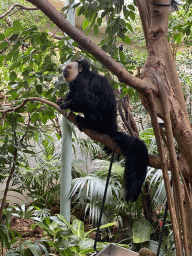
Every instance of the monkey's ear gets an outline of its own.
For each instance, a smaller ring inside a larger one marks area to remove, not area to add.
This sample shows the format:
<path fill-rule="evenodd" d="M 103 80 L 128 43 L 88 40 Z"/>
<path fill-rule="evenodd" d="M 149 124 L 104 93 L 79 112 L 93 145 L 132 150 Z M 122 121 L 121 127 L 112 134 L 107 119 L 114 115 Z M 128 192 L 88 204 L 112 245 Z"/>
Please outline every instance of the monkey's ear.
<path fill-rule="evenodd" d="M 88 61 L 84 60 L 79 60 L 81 61 L 77 61 L 78 65 L 78 71 L 80 72 L 85 71 L 89 71 L 90 69 L 90 65 Z"/>
<path fill-rule="evenodd" d="M 83 67 L 78 65 L 78 71 L 80 74 L 83 70 Z"/>

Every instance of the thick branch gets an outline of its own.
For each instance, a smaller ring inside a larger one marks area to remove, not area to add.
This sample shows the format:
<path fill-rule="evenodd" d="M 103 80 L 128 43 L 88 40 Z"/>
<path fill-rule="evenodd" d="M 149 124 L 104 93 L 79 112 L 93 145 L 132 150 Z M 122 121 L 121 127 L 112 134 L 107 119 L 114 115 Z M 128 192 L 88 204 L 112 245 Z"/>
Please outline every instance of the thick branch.
<path fill-rule="evenodd" d="M 55 8 L 53 5 L 46 0 L 26 0 L 36 6 L 51 20 L 64 32 L 67 34 L 82 47 L 85 49 L 94 56 L 114 74 L 118 77 L 119 81 L 125 83 L 130 86 L 134 88 L 138 91 L 142 93 L 143 93 L 149 90 L 150 86 L 152 87 L 150 80 L 144 79 L 142 80 L 132 75 L 118 63 L 110 56 L 100 48 L 94 43 L 86 36 L 76 28 L 69 23 Z"/>
<path fill-rule="evenodd" d="M 9 9 L 9 10 L 0 16 L 0 20 L 1 19 L 8 15 L 14 8 L 18 7 L 20 8 L 16 11 L 23 9 L 24 10 L 38 10 L 38 8 L 34 7 L 36 8 L 32 7 L 26 7 L 20 4 L 13 4 Z"/>
<path fill-rule="evenodd" d="M 142 25 L 145 37 L 146 45 L 148 49 L 148 37 L 151 20 L 150 19 L 150 13 L 149 2 L 148 0 L 146 1 L 140 0 L 136 0 L 140 16 L 142 23 Z"/>

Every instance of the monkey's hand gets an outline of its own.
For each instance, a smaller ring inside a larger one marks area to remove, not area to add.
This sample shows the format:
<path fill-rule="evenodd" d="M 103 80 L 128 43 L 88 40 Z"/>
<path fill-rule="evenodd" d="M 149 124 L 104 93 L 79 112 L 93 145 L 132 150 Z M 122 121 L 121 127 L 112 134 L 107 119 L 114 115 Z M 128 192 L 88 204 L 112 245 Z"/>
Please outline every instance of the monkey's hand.
<path fill-rule="evenodd" d="M 60 99 L 59 97 L 56 101 L 56 104 L 59 106 L 64 103 L 64 98 L 62 97 Z"/>
<path fill-rule="evenodd" d="M 62 109 L 68 109 L 69 108 L 70 110 L 71 102 L 69 99 L 68 101 L 62 97 L 59 99 L 57 99 L 56 104 Z"/>

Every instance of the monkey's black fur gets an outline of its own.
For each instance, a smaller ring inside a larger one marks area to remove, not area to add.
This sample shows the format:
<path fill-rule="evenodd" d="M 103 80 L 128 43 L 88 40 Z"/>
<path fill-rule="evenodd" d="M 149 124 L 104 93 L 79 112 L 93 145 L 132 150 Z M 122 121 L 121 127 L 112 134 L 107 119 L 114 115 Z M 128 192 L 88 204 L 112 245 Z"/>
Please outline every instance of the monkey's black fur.
<path fill-rule="evenodd" d="M 73 81 L 69 82 L 69 91 L 63 103 L 61 100 L 57 103 L 61 109 L 65 109 L 69 108 L 71 111 L 84 113 L 84 118 L 80 116 L 75 117 L 80 130 L 84 128 L 95 130 L 108 135 L 119 145 L 125 156 L 124 186 L 125 188 L 125 199 L 128 201 L 135 201 L 140 194 L 141 188 L 146 176 L 148 163 L 148 152 L 145 144 L 139 139 L 117 131 L 116 113 L 117 115 L 115 95 L 106 77 L 102 76 L 95 72 L 90 70 L 90 66 L 88 62 L 84 60 L 77 61 L 78 65 L 78 71 L 77 75 Z M 70 62 L 63 71 L 64 78 L 67 80 L 68 77 L 72 76 L 74 71 L 73 68 L 77 69 L 77 65 L 73 64 L 70 68 Z"/>

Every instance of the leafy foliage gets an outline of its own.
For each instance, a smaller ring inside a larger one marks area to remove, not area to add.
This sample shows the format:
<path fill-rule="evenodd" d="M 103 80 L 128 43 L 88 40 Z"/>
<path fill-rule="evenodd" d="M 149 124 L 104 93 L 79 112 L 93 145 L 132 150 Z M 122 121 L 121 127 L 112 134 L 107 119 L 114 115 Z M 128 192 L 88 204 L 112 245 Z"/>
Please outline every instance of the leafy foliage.
<path fill-rule="evenodd" d="M 72 181 L 71 197 L 73 198 L 72 201 L 76 204 L 75 207 L 84 211 L 85 215 L 89 214 L 89 220 L 93 223 L 97 223 L 99 218 L 100 208 L 102 202 L 109 165 L 109 161 L 100 161 L 96 160 L 94 165 L 97 164 L 99 169 L 94 172 L 83 177 L 77 178 Z M 111 221 L 114 217 L 113 213 L 117 214 L 116 205 L 118 208 L 122 204 L 121 200 L 123 195 L 122 181 L 123 173 L 123 168 L 118 165 L 114 163 L 112 169 L 111 177 L 106 197 L 106 201 L 107 207 L 103 215 L 102 223 L 106 223 L 106 221 Z"/>
<path fill-rule="evenodd" d="M 9 208 L 5 210 L 6 224 L 1 223 L 0 226 L 0 241 L 1 245 L 2 255 L 9 256 L 15 256 L 40 255 L 43 253 L 46 255 L 49 255 L 49 250 L 48 245 L 46 242 L 38 240 L 34 242 L 27 240 L 21 243 L 22 239 L 21 235 L 16 231 L 12 230 L 10 227 L 11 216 L 12 210 L 13 209 Z M 31 207 L 27 208 L 26 212 L 24 203 L 21 207 L 21 211 L 20 209 L 18 209 L 21 214 L 20 215 L 21 217 L 31 217 L 32 209 Z M 6 251 L 4 255 L 3 253 L 5 248 Z M 30 216 L 28 214 L 26 213 L 30 213 Z"/>
<path fill-rule="evenodd" d="M 49 213 L 45 208 L 41 209 L 37 206 L 48 206 L 53 200 L 59 189 L 59 178 L 60 168 L 57 157 L 54 153 L 54 145 L 44 138 L 41 142 L 42 148 L 37 152 L 32 141 L 39 141 L 40 135 L 47 134 L 48 130 L 46 126 L 51 123 L 55 128 L 56 111 L 49 106 L 42 105 L 38 102 L 31 101 L 20 109 L 6 115 L 6 119 L 0 119 L 0 180 L 2 184 L 15 166 L 13 185 L 19 182 L 21 193 L 28 189 L 29 196 L 35 201 L 36 209 L 26 208 L 24 204 L 15 208 L 15 215 L 26 218 L 37 216 L 43 218 L 36 223 L 43 228 L 50 238 L 45 241 L 38 241 L 34 243 L 28 241 L 22 242 L 16 250 L 12 247 L 17 246 L 15 233 L 10 229 L 9 224 L 11 213 L 10 209 L 5 210 L 6 225 L 0 224 L 1 247 L 9 249 L 5 255 L 48 255 L 50 248 L 61 255 L 71 255 L 75 254 L 82 255 L 92 251 L 93 240 L 88 238 L 89 234 L 84 232 L 84 224 L 78 220 L 73 220 L 72 225 L 59 215 L 55 217 L 48 217 Z M 70 59 L 75 60 L 81 53 L 73 51 L 77 45 L 76 43 L 68 44 L 69 38 L 65 37 L 57 41 L 47 31 L 47 18 L 39 11 L 19 11 L 11 16 L 11 24 L 6 20 L 2 20 L 0 27 L 0 61 L 1 83 L 0 92 L 7 90 L 6 101 L 1 106 L 2 110 L 8 106 L 17 106 L 22 103 L 23 99 L 29 97 L 41 97 L 55 102 L 57 96 L 64 96 L 68 88 L 61 75 L 61 68 L 58 63 L 62 64 Z M 125 5 L 124 1 L 82 1 L 76 5 L 78 15 L 84 15 L 83 29 L 87 35 L 91 31 L 98 37 L 100 27 L 105 26 L 105 37 L 100 41 L 99 45 L 118 62 L 133 74 L 137 73 L 138 66 L 142 66 L 147 55 L 144 45 L 144 37 L 134 4 Z M 114 163 L 104 213 L 103 224 L 116 219 L 118 226 L 123 225 L 125 215 L 133 231 L 127 239 L 133 247 L 145 245 L 156 250 L 159 230 L 159 222 L 153 223 L 152 227 L 144 218 L 142 210 L 142 195 L 134 205 L 125 205 L 123 200 L 122 183 L 122 167 Z M 103 193 L 108 165 L 108 161 L 103 161 L 99 170 L 87 176 L 81 172 L 82 176 L 74 180 L 71 195 L 77 207 L 81 207 L 93 222 L 97 221 Z M 190 6 L 191 0 L 187 0 L 184 11 L 170 15 L 169 32 L 169 41 L 176 48 L 183 43 L 190 49 L 191 43 L 191 11 Z M 162 221 L 164 210 L 163 206 L 166 199 L 160 171 L 151 169 L 148 174 L 148 178 L 153 197 L 153 210 L 159 209 L 158 221 Z M 185 95 L 188 105 L 188 110 L 191 115 L 191 50 L 185 53 L 179 53 L 176 57 Z M 138 122 L 143 128 L 151 124 L 139 100 L 139 94 L 114 78 L 111 83 L 114 88 L 121 88 L 121 96 L 129 93 L 131 109 L 137 117 Z M 164 251 L 161 255 L 174 255 L 174 242 L 171 227 L 170 216 L 168 216 L 163 244 Z M 86 51 L 82 49 L 81 54 L 92 60 L 92 68 L 108 75 L 108 70 Z M 151 128 L 141 134 L 150 145 L 150 153 L 156 154 L 156 144 L 151 142 L 154 136 Z M 82 149 L 87 149 L 86 154 L 92 152 L 91 157 L 95 156 L 99 150 L 96 144 L 81 140 Z M 14 1 L 1 1 L 1 9 L 4 13 Z M 28 158 L 31 154 L 38 163 L 34 168 L 29 167 Z M 140 234 L 141 226 L 146 228 L 142 240 Z M 125 45 L 122 52 L 119 48 L 119 43 Z M 20 0 L 19 3 L 26 4 L 25 0 Z M 39 153 L 43 148 L 44 154 Z M 122 231 L 127 233 L 127 229 Z"/>
<path fill-rule="evenodd" d="M 61 255 L 74 255 L 87 255 L 87 253 L 95 252 L 93 247 L 95 241 L 89 238 L 89 234 L 94 230 L 96 229 L 93 229 L 87 232 L 84 231 L 84 223 L 81 221 L 75 218 L 73 220 L 71 225 L 63 216 L 58 214 L 58 215 L 51 217 L 44 218 L 42 221 L 38 222 L 37 221 L 37 225 L 44 229 L 44 231 L 48 234 L 51 239 L 47 239 L 48 244 L 52 247 Z M 111 223 L 101 226 L 101 229 L 104 228 L 114 225 L 114 223 Z M 105 243 L 98 243 L 98 249 L 102 249 L 104 247 Z"/>
<path fill-rule="evenodd" d="M 34 201 L 34 205 L 43 207 L 43 206 L 47 207 L 51 207 L 54 203 L 58 199 L 60 190 L 60 155 L 54 153 L 55 147 L 53 143 L 45 139 L 42 142 L 42 147 L 44 147 L 42 153 L 39 153 L 36 159 L 36 166 L 33 168 L 21 169 L 19 174 L 16 179 L 17 179 L 16 183 L 18 188 L 11 190 L 21 193 L 27 190 L 27 195 Z"/>

